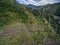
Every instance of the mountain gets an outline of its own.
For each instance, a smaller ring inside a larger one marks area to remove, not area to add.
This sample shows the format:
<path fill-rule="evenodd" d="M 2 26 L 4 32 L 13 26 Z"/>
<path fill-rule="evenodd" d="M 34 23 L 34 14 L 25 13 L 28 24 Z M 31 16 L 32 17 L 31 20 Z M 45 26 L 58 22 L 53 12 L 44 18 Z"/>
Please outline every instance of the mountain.
<path fill-rule="evenodd" d="M 33 8 L 38 8 L 40 6 L 36 6 L 34 5 L 30 4 L 26 6 Z"/>
<path fill-rule="evenodd" d="M 53 25 L 54 28 L 55 28 L 56 31 L 56 28 L 57 28 L 57 32 L 60 32 L 60 23 L 59 22 L 60 22 L 60 8 L 59 7 L 60 7 L 60 3 L 50 4 L 49 5 L 45 5 L 45 6 L 39 6 L 36 8 L 35 9 L 34 8 L 29 10 L 29 8 L 27 8 L 29 11 L 33 13 L 35 12 L 34 16 L 36 14 L 36 12 L 40 12 L 38 13 L 39 14 L 39 13 L 41 14 L 44 15 L 45 18 L 48 20 L 48 18 L 49 16 L 48 15 L 49 14 L 51 17 L 50 18 L 52 17 L 51 21 L 50 21 L 51 25 Z M 39 11 L 36 11 L 36 9 Z M 37 15 L 38 17 L 39 15 Z M 60 33 L 59 34 L 60 35 Z M 31 7 L 32 8 L 32 7 Z M 34 10 L 33 10 L 34 9 Z M 57 26 L 56 26 L 57 25 Z"/>
<path fill-rule="evenodd" d="M 60 8 L 60 3 L 56 3 L 54 4 L 50 4 L 42 6 L 37 6 L 30 4 L 27 6 L 29 7 L 37 9 L 41 11 L 45 11 L 51 13 L 52 14 L 53 12 L 53 15 L 60 16 L 60 10 L 59 6 Z M 52 9 L 55 8 L 57 9 Z M 56 5 L 57 5 L 57 6 L 56 7 Z M 55 11 L 56 11 L 56 12 L 55 13 Z"/>
<path fill-rule="evenodd" d="M 59 9 L 60 5 L 60 4 L 56 4 L 44 6 L 40 8 L 41 7 L 37 8 L 32 8 L 35 6 L 31 5 L 30 4 L 31 7 L 21 4 L 20 4 L 14 0 L 0 0 L 0 45 L 60 45 L 60 27 L 59 29 L 60 25 L 60 18 L 58 14 L 60 14 L 59 11 L 60 13 L 60 7 Z"/>
<path fill-rule="evenodd" d="M 42 10 L 43 13 L 49 13 L 53 17 L 53 20 L 50 22 L 54 27 L 56 31 L 56 28 L 57 28 L 57 32 L 60 32 L 60 28 L 59 28 L 60 27 L 60 23 L 59 22 L 60 22 L 60 8 L 59 8 L 60 7 L 60 3 L 55 3 L 55 4 L 47 5 L 47 6 L 42 7 L 42 9 L 40 11 Z M 47 14 L 46 15 L 47 16 Z M 39 9 L 38 9 L 39 10 Z M 55 26 L 54 25 L 55 25 Z M 59 34 L 60 34 L 60 33 Z"/>

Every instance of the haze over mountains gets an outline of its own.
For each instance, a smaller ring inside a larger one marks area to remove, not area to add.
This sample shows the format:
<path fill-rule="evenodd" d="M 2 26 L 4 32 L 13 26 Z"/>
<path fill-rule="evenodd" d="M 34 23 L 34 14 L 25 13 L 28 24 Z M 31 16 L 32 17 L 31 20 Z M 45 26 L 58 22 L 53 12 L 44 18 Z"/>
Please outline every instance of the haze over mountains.
<path fill-rule="evenodd" d="M 0 0 L 0 45 L 60 45 L 60 3 L 49 4 L 47 5 L 41 6 L 27 5 L 21 4 L 19 3 L 15 0 Z"/>

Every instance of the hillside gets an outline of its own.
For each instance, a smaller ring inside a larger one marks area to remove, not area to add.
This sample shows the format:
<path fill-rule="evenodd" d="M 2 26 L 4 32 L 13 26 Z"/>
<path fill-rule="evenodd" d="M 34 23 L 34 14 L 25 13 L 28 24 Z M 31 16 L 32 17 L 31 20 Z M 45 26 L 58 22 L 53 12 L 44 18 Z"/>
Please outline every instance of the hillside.
<path fill-rule="evenodd" d="M 0 45 L 60 45 L 59 41 L 60 43 L 60 37 L 59 39 L 60 35 L 60 27 L 59 29 L 60 26 L 60 20 L 59 22 L 60 17 L 55 15 L 60 14 L 59 11 L 60 13 L 59 5 L 60 7 L 60 4 L 54 4 L 50 6 L 51 5 L 45 6 L 47 7 L 38 8 L 38 9 L 32 8 L 28 6 L 21 4 L 20 4 L 14 0 L 0 0 Z M 39 8 L 41 10 L 38 10 Z M 56 32 L 57 29 L 59 30 L 57 31 Z M 57 28 L 55 27 L 59 27 Z M 56 28 L 56 30 L 54 29 Z M 51 12 L 53 13 L 50 13 Z"/>
<path fill-rule="evenodd" d="M 42 14 L 44 18 L 45 17 L 46 18 L 49 23 L 50 21 L 50 24 L 55 28 L 53 29 L 58 31 L 56 32 L 59 32 L 58 34 L 60 35 L 60 9 L 59 6 L 60 8 L 60 3 L 54 3 L 56 4 L 51 4 L 43 6 L 36 6 L 38 7 L 33 6 L 35 7 L 34 9 L 31 5 L 29 10 L 29 8 L 26 8 L 30 11 L 28 12 L 32 12 L 34 15 L 38 16 L 40 16 L 41 18 Z M 32 8 L 33 8 L 33 9 L 32 10 Z M 37 14 L 37 12 L 38 12 L 38 13 Z M 40 15 L 38 15 L 38 14 L 39 14 Z M 50 19 L 49 20 L 49 18 L 50 18 Z"/>

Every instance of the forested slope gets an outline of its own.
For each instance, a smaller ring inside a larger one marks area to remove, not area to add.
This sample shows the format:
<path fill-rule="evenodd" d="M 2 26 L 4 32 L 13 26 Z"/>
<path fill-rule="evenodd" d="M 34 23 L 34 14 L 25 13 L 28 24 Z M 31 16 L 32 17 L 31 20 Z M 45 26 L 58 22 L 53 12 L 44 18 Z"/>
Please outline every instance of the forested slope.
<path fill-rule="evenodd" d="M 59 33 L 58 33 L 60 29 L 58 30 L 58 32 L 56 32 L 55 27 L 57 29 L 56 27 L 58 26 L 58 27 L 60 27 L 60 25 L 57 24 L 60 24 L 59 21 L 57 22 L 57 19 L 59 19 L 60 17 L 56 16 L 54 14 L 56 14 L 57 15 L 57 13 L 54 13 L 58 11 L 59 12 L 57 9 L 59 9 L 59 7 L 60 5 L 58 6 L 58 4 L 56 4 L 56 6 L 57 8 L 53 8 L 51 5 L 50 7 L 47 6 L 42 8 L 42 9 L 39 10 L 38 9 L 34 9 L 34 8 L 28 7 L 26 5 L 20 4 L 14 0 L 0 0 L 0 45 L 60 45 L 59 41 L 60 42 L 60 38 L 59 38 L 60 36 L 59 36 Z M 47 9 L 51 7 L 52 9 Z M 53 11 L 53 14 L 49 12 L 52 12 Z M 57 10 L 55 11 L 55 9 Z M 54 9 L 54 10 L 51 10 Z M 54 26 L 57 25 L 57 26 Z M 55 11 L 55 12 L 54 11 Z M 58 14 L 59 14 L 59 13 Z"/>

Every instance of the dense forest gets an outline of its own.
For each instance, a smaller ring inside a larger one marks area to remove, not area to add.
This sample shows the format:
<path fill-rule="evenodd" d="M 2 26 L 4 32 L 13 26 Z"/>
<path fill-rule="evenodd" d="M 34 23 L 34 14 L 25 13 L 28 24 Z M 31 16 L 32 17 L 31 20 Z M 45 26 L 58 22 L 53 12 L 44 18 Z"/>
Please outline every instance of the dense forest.
<path fill-rule="evenodd" d="M 50 4 L 43 6 L 38 6 L 38 7 L 31 5 L 33 6 L 29 5 L 20 4 L 15 0 L 0 0 L 0 45 L 60 45 L 60 3 Z"/>

